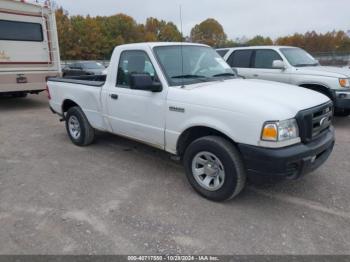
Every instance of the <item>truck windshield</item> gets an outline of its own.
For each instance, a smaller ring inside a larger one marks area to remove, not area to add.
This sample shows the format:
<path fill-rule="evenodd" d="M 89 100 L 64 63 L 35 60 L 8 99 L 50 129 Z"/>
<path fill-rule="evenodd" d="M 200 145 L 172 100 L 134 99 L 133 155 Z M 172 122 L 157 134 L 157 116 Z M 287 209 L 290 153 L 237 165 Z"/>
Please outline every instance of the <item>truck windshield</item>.
<path fill-rule="evenodd" d="M 281 51 L 287 59 L 289 63 L 293 66 L 298 67 L 312 66 L 316 66 L 319 65 L 318 61 L 313 58 L 312 55 L 311 55 L 302 49 L 298 48 L 280 48 Z"/>
<path fill-rule="evenodd" d="M 170 86 L 194 84 L 202 82 L 206 82 L 215 81 L 219 79 L 234 78 L 235 74 L 228 64 L 224 61 L 216 51 L 209 47 L 192 45 L 178 45 L 174 46 L 165 46 L 155 47 L 154 49 L 157 59 L 161 66 L 166 76 Z"/>

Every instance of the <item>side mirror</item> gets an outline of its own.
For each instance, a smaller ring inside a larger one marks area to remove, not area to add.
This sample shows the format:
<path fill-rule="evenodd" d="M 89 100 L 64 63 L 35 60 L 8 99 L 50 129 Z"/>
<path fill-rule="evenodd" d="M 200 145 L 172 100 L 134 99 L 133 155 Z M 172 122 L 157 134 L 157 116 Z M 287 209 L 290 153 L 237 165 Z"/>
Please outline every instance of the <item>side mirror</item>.
<path fill-rule="evenodd" d="M 282 70 L 286 69 L 286 63 L 285 65 L 284 61 L 280 60 L 274 60 L 273 63 L 272 68 L 275 69 L 282 69 Z"/>
<path fill-rule="evenodd" d="M 162 91 L 162 87 L 161 83 L 157 82 L 154 82 L 152 78 L 149 74 L 131 74 L 130 79 L 130 83 L 131 89 L 140 90 L 142 90 L 154 92 L 160 92 Z"/>

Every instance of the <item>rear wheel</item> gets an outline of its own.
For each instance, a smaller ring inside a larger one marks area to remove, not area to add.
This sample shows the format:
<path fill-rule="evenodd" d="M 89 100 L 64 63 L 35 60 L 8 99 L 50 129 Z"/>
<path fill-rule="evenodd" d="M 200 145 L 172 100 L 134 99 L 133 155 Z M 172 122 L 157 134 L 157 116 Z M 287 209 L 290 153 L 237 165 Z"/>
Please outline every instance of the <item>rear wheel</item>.
<path fill-rule="evenodd" d="M 214 136 L 209 136 L 200 138 L 191 143 L 186 150 L 184 157 L 184 164 L 187 177 L 191 185 L 199 194 L 212 201 L 223 201 L 231 199 L 238 195 L 244 187 L 246 180 L 246 174 L 241 155 L 232 143 L 220 137 Z"/>
<path fill-rule="evenodd" d="M 66 117 L 66 126 L 67 132 L 72 142 L 76 145 L 81 146 L 85 146 L 89 145 L 94 141 L 95 135 L 95 131 L 88 121 L 84 113 L 81 109 L 81 108 L 76 106 L 71 108 L 67 111 Z"/>
<path fill-rule="evenodd" d="M 14 98 L 23 98 L 27 97 L 28 94 L 26 93 L 15 93 L 11 95 L 13 99 Z"/>

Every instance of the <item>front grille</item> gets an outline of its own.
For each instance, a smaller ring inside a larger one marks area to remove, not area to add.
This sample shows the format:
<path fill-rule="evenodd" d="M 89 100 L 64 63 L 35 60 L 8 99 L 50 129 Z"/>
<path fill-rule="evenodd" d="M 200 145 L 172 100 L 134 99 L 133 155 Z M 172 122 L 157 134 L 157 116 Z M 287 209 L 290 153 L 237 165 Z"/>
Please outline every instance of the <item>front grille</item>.
<path fill-rule="evenodd" d="M 334 103 L 330 102 L 319 106 L 299 112 L 296 118 L 298 122 L 300 135 L 302 142 L 307 143 L 312 141 L 316 139 L 329 129 L 332 123 L 333 113 L 333 104 Z"/>

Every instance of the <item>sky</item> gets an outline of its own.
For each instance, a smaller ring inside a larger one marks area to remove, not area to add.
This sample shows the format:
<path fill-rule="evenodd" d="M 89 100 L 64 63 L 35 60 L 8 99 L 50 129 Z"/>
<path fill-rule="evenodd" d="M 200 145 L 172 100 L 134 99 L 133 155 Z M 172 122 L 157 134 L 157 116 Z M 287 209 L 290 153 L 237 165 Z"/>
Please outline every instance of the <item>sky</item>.
<path fill-rule="evenodd" d="M 147 18 L 151 16 L 173 22 L 180 28 L 180 4 L 182 7 L 183 27 L 184 35 L 189 35 L 192 27 L 204 20 L 208 18 L 213 18 L 217 20 L 222 24 L 229 39 L 234 39 L 244 36 L 250 38 L 256 35 L 269 36 L 274 39 L 280 36 L 284 36 L 292 34 L 296 32 L 301 33 L 308 31 L 314 30 L 318 32 L 325 32 L 335 30 L 350 30 L 350 0 L 56 0 L 56 3 L 64 8 L 72 15 L 76 15 L 107 16 L 119 13 L 124 13 L 131 16 L 139 23 L 144 23 Z"/>

